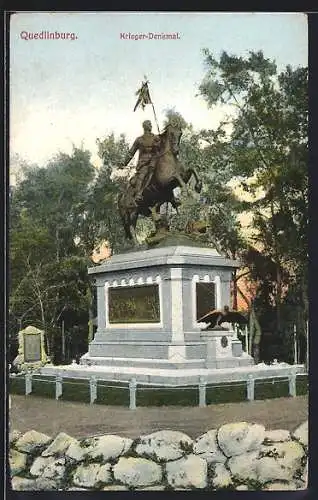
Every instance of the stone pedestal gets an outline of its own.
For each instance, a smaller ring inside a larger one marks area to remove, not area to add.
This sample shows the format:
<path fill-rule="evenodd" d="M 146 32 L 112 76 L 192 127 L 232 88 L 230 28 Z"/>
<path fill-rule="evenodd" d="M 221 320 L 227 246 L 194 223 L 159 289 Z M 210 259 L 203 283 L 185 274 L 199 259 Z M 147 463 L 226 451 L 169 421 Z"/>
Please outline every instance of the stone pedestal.
<path fill-rule="evenodd" d="M 217 329 L 207 330 L 201 332 L 201 337 L 206 343 L 207 348 L 206 355 L 206 368 L 233 368 L 241 366 L 247 366 L 251 364 L 251 358 L 249 357 L 243 356 L 243 352 L 241 343 L 235 336 L 233 330 L 227 329 Z"/>
<path fill-rule="evenodd" d="M 187 368 L 200 369 L 208 366 L 217 368 L 240 366 L 241 351 L 236 345 L 234 353 L 232 348 L 231 333 L 202 332 L 202 325 L 196 320 L 212 308 L 219 308 L 230 304 L 230 284 L 232 270 L 240 265 L 235 261 L 226 259 L 210 248 L 183 246 L 171 246 L 148 250 L 115 255 L 101 265 L 89 268 L 88 272 L 94 278 L 97 289 L 97 303 L 98 327 L 94 339 L 90 344 L 88 353 L 81 358 L 81 364 L 98 365 L 110 367 L 135 367 L 169 369 L 180 369 Z M 220 348 L 222 337 L 227 337 L 228 346 Z M 244 365 L 253 363 L 252 358 L 244 356 Z"/>

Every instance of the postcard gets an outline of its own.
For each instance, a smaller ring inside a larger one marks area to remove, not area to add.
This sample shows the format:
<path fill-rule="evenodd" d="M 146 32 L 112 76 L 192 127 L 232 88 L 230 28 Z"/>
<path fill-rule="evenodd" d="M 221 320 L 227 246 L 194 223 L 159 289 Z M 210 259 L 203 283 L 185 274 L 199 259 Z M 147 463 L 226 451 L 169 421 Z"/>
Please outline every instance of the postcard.
<path fill-rule="evenodd" d="M 308 51 L 307 16 L 301 13 L 177 12 L 36 12 L 10 13 L 10 136 L 9 251 L 10 283 L 8 328 L 9 471 L 13 491 L 47 491 L 302 490 L 308 486 L 308 207 Z"/>

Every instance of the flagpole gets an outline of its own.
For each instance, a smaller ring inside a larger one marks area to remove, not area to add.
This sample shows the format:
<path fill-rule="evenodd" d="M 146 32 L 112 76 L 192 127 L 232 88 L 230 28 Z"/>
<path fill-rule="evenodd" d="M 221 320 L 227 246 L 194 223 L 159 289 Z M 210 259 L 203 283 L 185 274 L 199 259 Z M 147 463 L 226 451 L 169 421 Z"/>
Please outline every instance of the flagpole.
<path fill-rule="evenodd" d="M 148 93 L 152 107 L 156 124 L 157 126 L 158 134 L 160 134 L 160 131 L 156 114 L 155 110 L 154 105 L 150 96 L 149 85 L 150 82 L 149 81 L 145 74 L 145 77 L 144 75 L 146 86 L 147 84 Z"/>
<path fill-rule="evenodd" d="M 160 134 L 160 131 L 158 123 L 156 114 L 154 106 L 152 100 L 151 102 L 152 107 L 154 115 L 154 116 L 158 131 L 158 134 Z"/>

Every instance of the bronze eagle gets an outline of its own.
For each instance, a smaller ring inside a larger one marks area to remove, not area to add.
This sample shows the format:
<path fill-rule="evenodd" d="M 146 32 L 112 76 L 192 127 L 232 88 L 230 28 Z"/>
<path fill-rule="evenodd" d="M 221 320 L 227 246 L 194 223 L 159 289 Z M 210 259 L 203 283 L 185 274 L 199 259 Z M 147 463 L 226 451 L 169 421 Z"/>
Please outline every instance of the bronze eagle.
<path fill-rule="evenodd" d="M 210 311 L 196 321 L 200 322 L 204 322 L 209 323 L 207 329 L 210 329 L 219 326 L 224 322 L 232 323 L 245 324 L 249 323 L 246 316 L 239 312 L 235 310 L 230 310 L 229 306 L 224 306 L 223 310 L 214 309 Z"/>

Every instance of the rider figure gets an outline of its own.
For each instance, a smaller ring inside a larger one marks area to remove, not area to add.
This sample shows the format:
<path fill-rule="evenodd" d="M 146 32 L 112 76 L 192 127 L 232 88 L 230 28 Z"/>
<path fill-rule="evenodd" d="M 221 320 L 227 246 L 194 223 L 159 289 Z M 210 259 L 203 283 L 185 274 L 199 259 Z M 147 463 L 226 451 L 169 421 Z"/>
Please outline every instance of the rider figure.
<path fill-rule="evenodd" d="M 149 119 L 143 122 L 144 134 L 135 140 L 124 161 L 124 167 L 128 164 L 134 156 L 137 151 L 139 151 L 139 156 L 136 168 L 136 173 L 134 177 L 135 185 L 135 198 L 136 202 L 142 201 L 142 194 L 144 189 L 148 183 L 154 170 L 156 157 L 155 154 L 158 150 L 160 142 L 160 137 L 152 133 L 152 125 Z"/>

